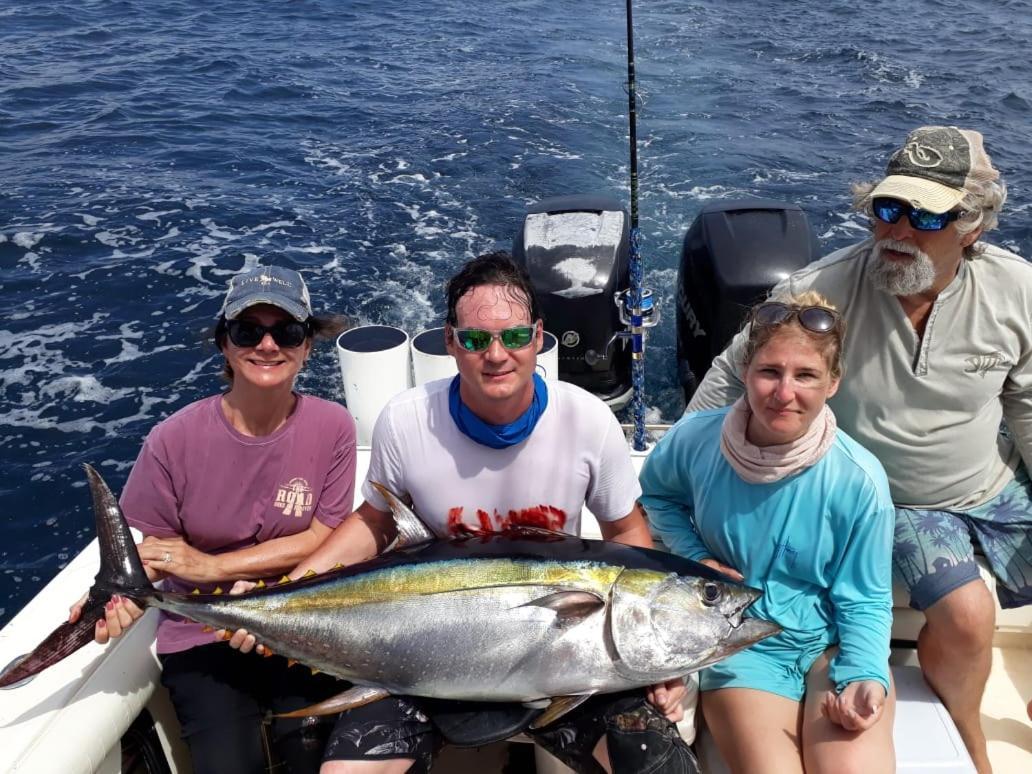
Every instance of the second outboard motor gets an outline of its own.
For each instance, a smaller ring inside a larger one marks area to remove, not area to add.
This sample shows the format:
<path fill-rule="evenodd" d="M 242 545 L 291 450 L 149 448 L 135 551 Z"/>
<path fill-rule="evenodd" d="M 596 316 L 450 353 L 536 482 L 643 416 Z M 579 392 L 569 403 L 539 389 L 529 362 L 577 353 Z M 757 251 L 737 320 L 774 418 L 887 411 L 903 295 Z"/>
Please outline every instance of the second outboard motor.
<path fill-rule="evenodd" d="M 712 362 L 741 327 L 749 307 L 763 299 L 776 283 L 819 257 L 819 245 L 805 214 L 797 205 L 765 199 L 745 199 L 708 204 L 697 216 L 685 236 L 677 283 L 677 335 L 678 371 L 686 401 L 690 399 Z"/>
<path fill-rule="evenodd" d="M 521 230 L 514 239 L 513 256 L 527 270 L 543 308 L 545 328 L 559 339 L 559 377 L 595 394 L 616 409 L 626 404 L 631 398 L 630 352 L 616 333 L 623 329 L 613 295 L 629 287 L 629 218 L 619 202 L 609 197 L 577 195 L 546 199 L 530 207 Z"/>

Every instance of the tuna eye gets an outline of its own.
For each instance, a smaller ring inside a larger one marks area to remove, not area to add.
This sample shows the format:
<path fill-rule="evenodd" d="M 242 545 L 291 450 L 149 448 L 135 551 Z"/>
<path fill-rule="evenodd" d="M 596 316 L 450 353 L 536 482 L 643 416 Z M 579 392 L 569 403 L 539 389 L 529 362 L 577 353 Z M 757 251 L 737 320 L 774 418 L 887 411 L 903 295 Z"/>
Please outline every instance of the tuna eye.
<path fill-rule="evenodd" d="M 721 599 L 722 593 L 721 588 L 715 583 L 710 582 L 705 584 L 703 588 L 703 600 L 704 604 L 711 606 L 715 605 Z"/>

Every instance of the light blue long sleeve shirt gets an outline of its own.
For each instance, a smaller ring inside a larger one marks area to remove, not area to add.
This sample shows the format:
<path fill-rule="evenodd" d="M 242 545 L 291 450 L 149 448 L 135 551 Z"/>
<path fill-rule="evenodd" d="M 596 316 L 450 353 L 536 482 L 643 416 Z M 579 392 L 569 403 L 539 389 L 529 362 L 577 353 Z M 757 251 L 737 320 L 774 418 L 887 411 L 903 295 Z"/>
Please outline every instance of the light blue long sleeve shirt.
<path fill-rule="evenodd" d="M 851 681 L 878 680 L 888 692 L 888 662 L 891 621 L 891 559 L 894 513 L 885 472 L 875 457 L 840 430 L 827 454 L 813 466 L 772 484 L 750 484 L 739 477 L 720 451 L 721 426 L 729 407 L 685 415 L 648 456 L 641 473 L 642 502 L 654 531 L 672 551 L 694 560 L 713 558 L 742 572 L 746 584 L 764 591 L 747 613 L 780 624 L 782 643 L 810 652 L 838 642 L 840 650 L 830 665 L 830 678 L 840 692 Z"/>

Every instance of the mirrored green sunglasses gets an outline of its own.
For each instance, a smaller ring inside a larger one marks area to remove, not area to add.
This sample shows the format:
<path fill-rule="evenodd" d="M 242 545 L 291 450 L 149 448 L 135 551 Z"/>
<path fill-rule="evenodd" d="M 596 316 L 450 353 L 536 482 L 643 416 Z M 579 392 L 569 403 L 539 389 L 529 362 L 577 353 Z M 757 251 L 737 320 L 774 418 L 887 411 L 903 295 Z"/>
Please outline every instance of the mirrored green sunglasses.
<path fill-rule="evenodd" d="M 493 339 L 498 339 L 504 348 L 511 351 L 518 350 L 528 346 L 533 342 L 536 330 L 536 325 L 522 325 L 508 328 L 495 332 L 477 328 L 460 328 L 454 329 L 454 335 L 460 347 L 469 352 L 482 352 L 488 349 Z"/>

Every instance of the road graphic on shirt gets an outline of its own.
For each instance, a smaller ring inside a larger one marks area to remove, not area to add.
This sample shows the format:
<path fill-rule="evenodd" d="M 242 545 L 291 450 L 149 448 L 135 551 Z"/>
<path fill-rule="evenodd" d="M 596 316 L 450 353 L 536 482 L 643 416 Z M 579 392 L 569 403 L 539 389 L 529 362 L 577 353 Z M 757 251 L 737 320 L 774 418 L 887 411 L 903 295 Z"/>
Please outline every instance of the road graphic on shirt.
<path fill-rule="evenodd" d="M 279 486 L 275 497 L 274 506 L 287 516 L 292 515 L 297 518 L 302 517 L 312 509 L 313 500 L 312 489 L 304 478 L 293 478 L 288 482 Z"/>
<path fill-rule="evenodd" d="M 515 526 L 532 526 L 559 532 L 563 531 L 567 521 L 567 516 L 564 510 L 551 505 L 538 505 L 518 510 L 510 510 L 504 513 L 495 509 L 491 512 L 481 509 L 475 509 L 476 524 L 471 524 L 463 519 L 464 506 L 449 508 L 447 520 L 447 528 L 450 535 L 467 535 L 471 533 L 484 533 L 499 532 Z"/>

